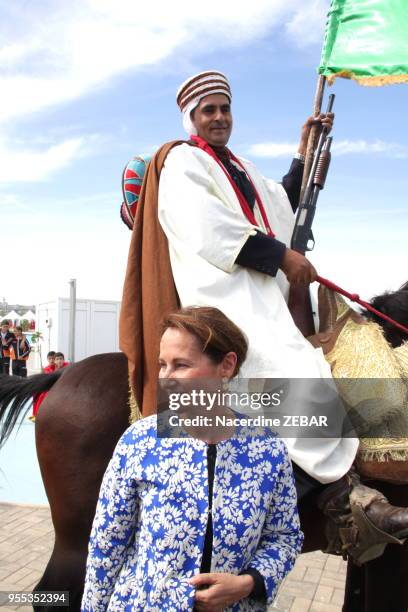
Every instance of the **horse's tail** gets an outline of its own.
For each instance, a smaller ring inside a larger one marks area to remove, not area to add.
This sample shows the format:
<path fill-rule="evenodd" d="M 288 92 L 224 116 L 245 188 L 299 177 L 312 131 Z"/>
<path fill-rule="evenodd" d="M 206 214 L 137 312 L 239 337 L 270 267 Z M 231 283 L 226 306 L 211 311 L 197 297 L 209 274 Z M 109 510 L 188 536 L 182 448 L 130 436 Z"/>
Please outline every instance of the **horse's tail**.
<path fill-rule="evenodd" d="M 6 375 L 0 375 L 0 448 L 10 435 L 20 416 L 23 418 L 30 408 L 28 401 L 38 394 L 49 390 L 60 377 L 64 371 L 62 369 L 53 373 L 45 374 L 39 374 L 24 378 Z"/>

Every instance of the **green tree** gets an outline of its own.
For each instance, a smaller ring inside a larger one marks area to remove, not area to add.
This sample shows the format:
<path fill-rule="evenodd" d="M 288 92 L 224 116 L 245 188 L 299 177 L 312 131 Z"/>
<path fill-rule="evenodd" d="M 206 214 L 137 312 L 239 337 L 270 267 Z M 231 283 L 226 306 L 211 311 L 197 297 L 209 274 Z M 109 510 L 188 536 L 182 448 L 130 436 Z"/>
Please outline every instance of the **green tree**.
<path fill-rule="evenodd" d="M 25 332 L 29 330 L 29 321 L 27 319 L 24 319 L 20 320 L 20 325 L 22 328 L 24 333 Z"/>

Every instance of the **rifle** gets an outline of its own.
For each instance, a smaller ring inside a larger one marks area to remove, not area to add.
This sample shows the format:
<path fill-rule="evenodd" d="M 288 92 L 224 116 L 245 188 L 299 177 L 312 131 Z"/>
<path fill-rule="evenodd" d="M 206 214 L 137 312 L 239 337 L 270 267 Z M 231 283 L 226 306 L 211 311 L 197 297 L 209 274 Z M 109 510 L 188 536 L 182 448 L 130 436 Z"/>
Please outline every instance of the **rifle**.
<path fill-rule="evenodd" d="M 311 228 L 315 214 L 318 196 L 325 183 L 331 157 L 330 149 L 333 138 L 328 136 L 326 128 L 323 128 L 319 138 L 306 186 L 298 210 L 294 229 L 291 241 L 291 248 L 304 255 L 308 251 L 314 249 L 314 240 Z M 305 337 L 309 336 L 315 333 L 313 314 L 308 286 L 291 285 L 289 293 L 288 306 L 295 323 Z M 330 94 L 326 112 L 332 112 L 335 95 Z"/>
<path fill-rule="evenodd" d="M 323 127 L 316 149 L 312 166 L 302 200 L 298 209 L 295 226 L 291 241 L 291 248 L 303 254 L 314 249 L 314 240 L 311 229 L 315 214 L 317 201 L 319 193 L 324 187 L 325 181 L 330 163 L 331 155 L 330 150 L 332 142 L 332 137 L 327 136 L 327 129 Z M 333 107 L 335 94 L 330 94 L 326 113 L 331 112 Z M 311 240 L 313 246 L 308 246 Z"/>

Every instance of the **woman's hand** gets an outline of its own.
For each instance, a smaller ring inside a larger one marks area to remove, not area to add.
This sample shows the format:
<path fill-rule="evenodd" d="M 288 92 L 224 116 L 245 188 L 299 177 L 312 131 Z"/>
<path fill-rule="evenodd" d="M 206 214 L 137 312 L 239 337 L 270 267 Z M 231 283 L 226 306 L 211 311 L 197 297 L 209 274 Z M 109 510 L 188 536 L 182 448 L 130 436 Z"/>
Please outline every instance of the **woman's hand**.
<path fill-rule="evenodd" d="M 197 588 L 195 595 L 195 607 L 198 611 L 211 612 L 222 612 L 225 608 L 250 595 L 254 587 L 254 580 L 252 576 L 243 574 L 239 576 L 225 573 L 205 573 L 195 576 L 189 580 L 190 584 Z M 200 590 L 202 586 L 209 587 Z"/>

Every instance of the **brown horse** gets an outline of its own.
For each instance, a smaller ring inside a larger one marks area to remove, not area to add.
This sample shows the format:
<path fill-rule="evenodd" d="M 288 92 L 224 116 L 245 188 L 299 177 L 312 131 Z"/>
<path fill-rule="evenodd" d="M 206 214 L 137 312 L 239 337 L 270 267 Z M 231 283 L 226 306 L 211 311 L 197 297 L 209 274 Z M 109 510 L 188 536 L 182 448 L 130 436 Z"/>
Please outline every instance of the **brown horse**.
<path fill-rule="evenodd" d="M 1 443 L 7 438 L 19 419 L 29 410 L 28 400 L 37 393 L 50 390 L 36 418 L 35 430 L 38 459 L 45 488 L 50 505 L 55 534 L 54 549 L 45 571 L 35 590 L 68 590 L 70 594 L 70 610 L 79 610 L 83 589 L 88 541 L 102 477 L 118 440 L 129 424 L 127 360 L 121 352 L 93 356 L 53 374 L 40 374 L 24 379 L 2 376 L 0 380 L 0 417 L 3 423 Z M 48 607 L 38 607 L 39 611 Z"/>
<path fill-rule="evenodd" d="M 28 410 L 27 400 L 33 395 L 49 389 L 49 394 L 43 403 L 36 422 L 36 439 L 38 459 L 51 510 L 55 534 L 55 545 L 44 574 L 35 590 L 66 590 L 70 592 L 70 610 L 79 610 L 84 581 L 88 540 L 102 477 L 117 442 L 129 423 L 127 360 L 122 353 L 93 356 L 54 374 L 41 374 L 25 379 L 4 376 L 0 380 L 0 421 L 2 425 L 0 444 L 6 439 L 18 421 Z M 344 612 L 408 612 L 408 583 L 406 576 L 408 565 L 408 545 L 401 546 L 389 545 L 382 557 L 366 564 L 360 569 L 349 562 Z M 300 504 L 301 523 L 305 534 L 304 552 L 322 549 L 326 546 L 324 534 L 324 517 L 317 508 L 312 495 Z M 408 487 L 376 482 L 372 484 L 384 492 L 392 503 L 408 507 Z M 45 606 L 35 610 L 48 610 Z"/>

